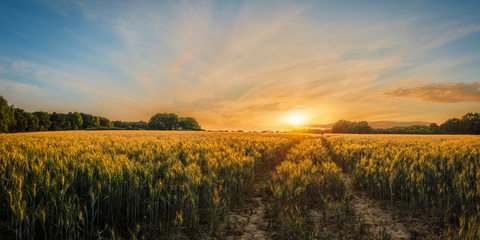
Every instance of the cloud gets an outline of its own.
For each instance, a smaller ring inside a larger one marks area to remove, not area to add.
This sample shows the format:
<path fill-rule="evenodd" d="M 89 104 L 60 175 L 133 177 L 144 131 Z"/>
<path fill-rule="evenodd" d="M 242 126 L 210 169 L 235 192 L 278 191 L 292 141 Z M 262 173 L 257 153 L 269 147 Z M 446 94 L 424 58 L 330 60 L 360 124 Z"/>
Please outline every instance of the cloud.
<path fill-rule="evenodd" d="M 97 102 L 99 101 L 93 103 L 95 104 L 102 107 L 106 106 L 106 104 L 105 103 Z"/>
<path fill-rule="evenodd" d="M 422 125 L 429 125 L 430 123 L 431 122 L 419 121 L 372 121 L 367 123 L 373 128 L 388 128 L 396 126 L 401 126 Z M 332 128 L 332 127 L 334 123 L 331 123 L 327 124 L 316 124 L 308 125 L 305 127 L 316 128 Z"/>
<path fill-rule="evenodd" d="M 307 125 L 304 127 L 311 128 L 332 128 L 334 123 L 329 123 L 327 124 L 315 124 Z"/>
<path fill-rule="evenodd" d="M 412 99 L 431 103 L 436 91 L 431 91 L 430 97 L 416 89 L 421 84 L 429 85 L 423 80 L 407 82 L 379 92 L 373 100 L 361 96 L 380 87 L 390 86 L 392 79 L 403 78 L 421 72 L 440 72 L 462 63 L 458 58 L 435 58 L 428 60 L 429 52 L 447 43 L 479 31 L 479 25 L 466 21 L 439 22 L 423 15 L 373 14 L 356 18 L 348 12 L 332 15 L 327 6 L 306 6 L 294 1 L 266 2 L 252 0 L 238 1 L 120 1 L 111 2 L 63 0 L 58 4 L 51 0 L 38 0 L 59 14 L 69 17 L 73 9 L 78 9 L 87 18 L 91 28 L 102 33 L 112 33 L 98 39 L 113 39 L 101 44 L 89 35 L 72 29 L 76 40 L 92 51 L 83 51 L 96 65 L 109 67 L 103 72 L 94 70 L 78 61 L 64 64 L 60 61 L 44 61 L 35 64 L 17 59 L 0 62 L 0 72 L 15 73 L 18 79 L 32 78 L 31 85 L 46 89 L 56 87 L 68 97 L 75 95 L 84 112 L 100 113 L 107 117 L 127 121 L 145 120 L 159 112 L 174 112 L 181 116 L 193 116 L 206 128 L 229 129 L 249 128 L 257 130 L 286 126 L 291 112 L 298 112 L 305 116 L 313 126 L 328 127 L 333 122 L 344 117 L 353 121 L 373 119 L 377 120 L 394 119 L 399 121 L 411 119 L 410 113 L 427 117 L 432 108 L 419 107 L 421 112 L 414 112 L 415 105 L 375 99 Z M 94 106 L 105 106 L 102 102 L 108 102 L 108 109 Z M 457 99 L 443 97 L 444 101 Z M 470 102 L 479 102 L 472 97 Z M 463 93 L 456 96 L 465 98 Z M 53 57 L 43 56 L 49 60 Z"/>
<path fill-rule="evenodd" d="M 173 65 L 169 66 L 169 71 L 173 74 L 177 74 L 180 72 L 182 65 L 184 65 L 188 60 L 192 59 L 195 55 L 195 54 L 187 52 L 180 56 L 180 57 Z"/>
<path fill-rule="evenodd" d="M 37 88 L 34 86 L 33 86 L 26 84 L 14 82 L 4 79 L 0 79 L 0 90 L 9 91 L 21 91 L 30 94 L 39 92 Z"/>
<path fill-rule="evenodd" d="M 454 103 L 463 102 L 480 103 L 480 84 L 476 82 L 469 83 L 459 82 L 452 82 L 450 83 L 441 83 L 419 84 L 413 84 L 413 86 L 409 86 L 404 84 L 396 85 L 394 87 L 375 92 L 369 97 L 380 99 L 409 99 L 422 102 L 437 103 Z"/>

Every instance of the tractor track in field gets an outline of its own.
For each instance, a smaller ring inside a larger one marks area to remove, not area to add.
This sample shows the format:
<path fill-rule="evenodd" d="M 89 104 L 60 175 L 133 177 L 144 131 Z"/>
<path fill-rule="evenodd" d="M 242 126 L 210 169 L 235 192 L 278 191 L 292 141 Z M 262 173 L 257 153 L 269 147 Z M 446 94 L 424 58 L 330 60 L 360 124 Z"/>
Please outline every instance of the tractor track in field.
<path fill-rule="evenodd" d="M 350 174 L 344 173 L 344 177 L 348 192 L 352 194 L 351 202 L 355 209 L 356 215 L 369 229 L 369 235 L 382 240 L 382 236 L 390 235 L 388 239 L 396 240 L 407 239 L 442 239 L 440 228 L 439 226 L 433 218 L 426 215 L 418 214 L 415 212 L 403 212 L 403 217 L 400 209 L 395 206 L 387 206 L 386 201 L 370 199 L 365 192 L 356 190 L 350 177 Z"/>
<path fill-rule="evenodd" d="M 357 236 L 353 236 L 353 239 L 396 239 L 441 239 L 439 227 L 431 217 L 427 216 L 420 216 L 412 212 L 406 213 L 395 206 L 386 207 L 386 201 L 371 199 L 364 190 L 355 189 L 350 173 L 344 171 L 343 175 L 347 193 L 350 197 L 350 203 L 353 207 L 355 212 L 354 219 L 350 225 L 350 233 L 354 227 L 352 224 L 360 228 L 363 223 L 366 229 L 366 233 Z M 324 137 L 323 145 L 327 150 L 333 161 L 336 162 L 336 157 L 329 147 L 328 141 Z"/>
<path fill-rule="evenodd" d="M 255 180 L 253 192 L 253 196 L 248 204 L 243 209 L 235 210 L 231 210 L 229 214 L 226 217 L 226 222 L 223 223 L 223 228 L 224 230 L 220 239 L 235 240 L 256 240 L 273 239 L 277 234 L 275 229 L 268 223 L 272 221 L 265 216 L 265 205 L 269 204 L 265 201 L 266 191 L 269 187 L 269 180 L 271 177 L 272 172 L 276 171 L 276 166 L 259 173 Z M 301 140 L 294 145 L 283 155 L 283 160 L 278 162 L 280 164 L 283 162 L 289 151 L 298 145 L 304 140 Z"/>
<path fill-rule="evenodd" d="M 403 217 L 400 208 L 393 206 L 387 206 L 386 201 L 373 199 L 369 197 L 365 191 L 361 190 L 355 189 L 354 185 L 349 173 L 343 172 L 347 195 L 350 195 L 349 199 L 350 203 L 353 208 L 353 215 L 344 215 L 340 221 L 335 222 L 333 216 L 330 216 L 332 223 L 326 223 L 323 215 L 317 211 L 312 211 L 315 223 L 318 228 L 320 235 L 327 236 L 329 228 L 333 234 L 331 239 L 337 239 L 338 234 L 343 232 L 351 239 L 385 239 L 398 240 L 421 239 L 441 239 L 438 227 L 438 224 L 432 223 L 432 219 L 426 216 L 420 216 L 412 212 L 403 213 Z M 262 173 L 255 180 L 253 197 L 246 203 L 244 208 L 230 210 L 222 224 L 222 230 L 216 239 L 239 240 L 270 239 L 274 239 L 277 234 L 275 228 L 271 227 L 269 223 L 270 219 L 265 216 L 265 206 L 269 203 L 265 202 L 265 190 L 268 186 L 268 182 L 271 172 L 276 170 L 272 169 Z"/>
<path fill-rule="evenodd" d="M 261 190 L 266 188 L 266 175 L 269 173 L 266 173 L 260 177 L 260 180 L 255 183 L 254 190 L 255 191 L 254 195 L 243 209 L 233 210 L 227 215 L 224 224 L 225 233 L 222 239 L 233 240 L 273 239 L 276 234 L 274 230 L 269 226 L 268 221 L 264 213 L 265 205 L 263 198 L 263 194 Z"/>
<path fill-rule="evenodd" d="M 360 223 L 364 225 L 371 235 L 380 238 L 384 236 L 390 236 L 390 239 L 395 240 L 411 239 L 411 234 L 403 223 L 393 218 L 391 213 L 379 207 L 379 202 L 373 200 L 364 195 L 366 193 L 355 191 L 352 181 L 349 175 L 344 173 L 344 179 L 347 187 L 347 191 L 356 194 L 352 194 L 351 202 L 359 219 Z"/>

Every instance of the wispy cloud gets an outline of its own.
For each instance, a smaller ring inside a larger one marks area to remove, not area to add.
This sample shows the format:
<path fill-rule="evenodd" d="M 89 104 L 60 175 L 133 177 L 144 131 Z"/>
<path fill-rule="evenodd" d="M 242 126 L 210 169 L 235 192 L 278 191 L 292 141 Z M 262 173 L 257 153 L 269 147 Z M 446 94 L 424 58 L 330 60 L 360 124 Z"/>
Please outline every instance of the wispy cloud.
<path fill-rule="evenodd" d="M 480 102 L 480 84 L 476 82 L 469 83 L 459 82 L 454 82 L 450 83 L 441 83 L 419 84 L 415 84 L 412 86 L 407 86 L 404 84 L 396 85 L 392 88 L 381 90 L 370 95 L 370 97 L 381 99 L 409 99 L 422 102 L 439 103 L 448 103 L 469 102 L 476 103 Z"/>
<path fill-rule="evenodd" d="M 97 102 L 99 101 L 93 103 L 95 104 L 102 107 L 106 106 L 106 104 L 105 103 Z"/>
<path fill-rule="evenodd" d="M 40 88 L 58 87 L 77 97 L 79 103 L 86 104 L 83 111 L 106 115 L 111 118 L 126 120 L 146 120 L 157 112 L 174 112 L 182 116 L 196 117 L 205 128 L 243 128 L 260 129 L 286 126 L 288 116 L 295 113 L 304 115 L 312 126 L 325 126 L 339 119 L 358 120 L 388 120 L 403 121 L 414 113 L 425 119 L 433 108 L 392 101 L 378 101 L 378 99 L 410 99 L 426 103 L 466 102 L 477 103 L 479 99 L 474 83 L 431 83 L 421 79 L 403 82 L 391 88 L 393 80 L 427 72 L 437 74 L 467 61 L 465 57 L 452 59 L 440 58 L 424 59 L 430 51 L 448 43 L 480 31 L 480 24 L 460 19 L 444 22 L 433 21 L 423 14 L 393 17 L 372 14 L 354 19 L 346 12 L 334 17 L 315 4 L 307 5 L 291 1 L 270 2 L 248 0 L 241 3 L 237 1 L 142 1 L 138 2 L 118 1 L 111 2 L 64 0 L 59 5 L 50 0 L 40 0 L 59 14 L 68 17 L 73 9 L 78 9 L 93 24 L 101 26 L 101 32 L 111 32 L 115 43 L 98 44 L 90 35 L 75 34 L 75 39 L 96 54 L 88 58 L 109 67 L 107 71 L 93 71 L 85 66 L 57 61 L 50 64 L 11 59 L 0 62 L 0 73 L 14 77 L 32 79 L 28 84 L 42 83 Z M 370 98 L 363 97 L 378 88 L 383 89 Z"/>
<path fill-rule="evenodd" d="M 422 125 L 429 125 L 430 123 L 431 122 L 419 121 L 372 121 L 367 123 L 373 128 L 388 128 L 396 126 L 401 126 Z M 306 127 L 315 128 L 332 128 L 333 124 L 335 123 L 331 123 L 327 124 L 315 124 L 306 126 Z M 363 120 L 359 120 L 357 121 L 361 121 Z"/>

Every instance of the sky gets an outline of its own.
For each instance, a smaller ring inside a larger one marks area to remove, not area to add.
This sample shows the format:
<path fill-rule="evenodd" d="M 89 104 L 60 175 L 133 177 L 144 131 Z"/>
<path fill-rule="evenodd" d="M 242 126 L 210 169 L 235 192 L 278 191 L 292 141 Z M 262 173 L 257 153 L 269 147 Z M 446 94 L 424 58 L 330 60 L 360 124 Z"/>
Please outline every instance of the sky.
<path fill-rule="evenodd" d="M 156 113 L 175 113 L 181 117 L 195 117 L 203 128 L 217 130 L 287 130 L 293 128 L 292 121 L 303 127 L 324 128 L 341 119 L 353 121 L 368 121 L 372 127 L 386 127 L 416 124 L 441 123 L 450 118 L 460 117 L 469 112 L 480 112 L 480 1 L 255 1 L 225 0 L 211 1 L 35 0 L 3 0 L 0 4 L 0 94 L 12 104 L 27 111 L 68 112 L 78 111 L 124 121 L 147 121 Z"/>

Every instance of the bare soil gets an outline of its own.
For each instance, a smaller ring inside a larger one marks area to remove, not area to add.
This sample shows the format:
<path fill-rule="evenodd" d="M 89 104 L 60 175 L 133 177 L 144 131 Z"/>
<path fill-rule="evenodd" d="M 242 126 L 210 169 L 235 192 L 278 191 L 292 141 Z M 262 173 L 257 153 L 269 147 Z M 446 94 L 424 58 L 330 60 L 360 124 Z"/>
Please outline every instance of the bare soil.
<path fill-rule="evenodd" d="M 411 239 L 412 234 L 408 231 L 406 226 L 401 222 L 393 217 L 392 218 L 392 213 L 381 208 L 378 202 L 367 197 L 366 197 L 364 193 L 357 192 L 357 194 L 354 194 L 351 200 L 353 206 L 354 206 L 356 214 L 358 215 L 360 220 L 363 224 L 367 224 L 370 232 L 374 236 L 389 236 L 393 240 L 406 240 Z M 348 175 L 344 173 L 345 180 L 347 187 L 348 191 L 355 192 L 352 182 Z"/>
<path fill-rule="evenodd" d="M 273 237 L 274 233 L 269 232 L 267 221 L 264 217 L 264 206 L 261 197 L 257 197 L 252 199 L 253 203 L 247 208 L 241 211 L 235 211 L 231 212 L 229 216 L 227 216 L 227 221 L 230 221 L 225 239 L 230 240 L 241 240 L 264 239 L 269 239 Z"/>
<path fill-rule="evenodd" d="M 394 240 L 407 239 L 442 239 L 440 226 L 434 218 L 425 214 L 418 214 L 418 211 L 410 211 L 406 212 L 401 210 L 395 203 L 392 207 L 389 201 L 382 201 L 369 198 L 365 192 L 355 189 L 351 180 L 349 174 L 344 173 L 344 177 L 348 190 L 352 195 L 351 202 L 355 209 L 356 214 L 359 219 L 370 227 L 369 231 L 371 235 L 379 237 L 388 235 L 390 239 Z"/>
<path fill-rule="evenodd" d="M 254 188 L 253 196 L 243 209 L 237 209 L 231 210 L 229 214 L 226 217 L 221 227 L 224 230 L 219 239 L 236 240 L 268 239 L 274 238 L 276 234 L 275 230 L 269 225 L 269 221 L 265 215 L 265 203 L 263 198 L 265 195 L 265 188 L 268 186 L 267 181 L 270 177 L 269 173 L 264 173 L 259 176 L 257 176 Z"/>

